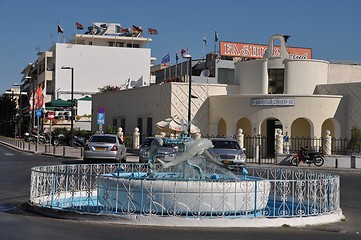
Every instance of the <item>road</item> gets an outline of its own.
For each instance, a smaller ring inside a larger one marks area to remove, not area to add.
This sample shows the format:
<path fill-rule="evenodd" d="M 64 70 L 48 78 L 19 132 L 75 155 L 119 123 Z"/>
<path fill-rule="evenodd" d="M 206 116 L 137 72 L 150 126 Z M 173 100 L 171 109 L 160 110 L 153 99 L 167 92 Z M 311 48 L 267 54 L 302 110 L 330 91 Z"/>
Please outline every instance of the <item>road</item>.
<path fill-rule="evenodd" d="M 155 239 L 160 240 L 164 239 L 171 240 L 185 239 L 189 240 L 236 239 L 290 239 L 294 240 L 301 239 L 316 239 L 320 240 L 327 239 L 361 239 L 361 214 L 360 204 L 361 200 L 361 172 L 357 171 L 345 170 L 337 172 L 341 177 L 341 206 L 346 220 L 323 226 L 310 226 L 299 228 L 286 227 L 274 228 L 234 228 L 230 229 L 214 228 L 179 228 L 158 226 L 154 227 L 145 227 L 85 221 L 66 220 L 46 217 L 26 212 L 20 207 L 29 200 L 30 169 L 34 166 L 70 163 L 81 163 L 81 160 L 48 156 L 16 151 L 0 144 L 0 239 L 53 239 L 85 239 L 89 240 L 102 239 Z"/>

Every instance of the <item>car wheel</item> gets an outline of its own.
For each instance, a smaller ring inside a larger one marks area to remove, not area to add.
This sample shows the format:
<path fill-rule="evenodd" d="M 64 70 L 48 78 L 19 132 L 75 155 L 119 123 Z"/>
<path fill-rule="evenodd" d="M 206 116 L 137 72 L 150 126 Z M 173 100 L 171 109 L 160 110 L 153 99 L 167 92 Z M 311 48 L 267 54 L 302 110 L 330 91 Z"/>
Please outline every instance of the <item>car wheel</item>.
<path fill-rule="evenodd" d="M 59 146 L 60 144 L 60 140 L 56 138 L 54 140 L 53 138 L 53 142 L 52 140 L 54 146 Z"/>

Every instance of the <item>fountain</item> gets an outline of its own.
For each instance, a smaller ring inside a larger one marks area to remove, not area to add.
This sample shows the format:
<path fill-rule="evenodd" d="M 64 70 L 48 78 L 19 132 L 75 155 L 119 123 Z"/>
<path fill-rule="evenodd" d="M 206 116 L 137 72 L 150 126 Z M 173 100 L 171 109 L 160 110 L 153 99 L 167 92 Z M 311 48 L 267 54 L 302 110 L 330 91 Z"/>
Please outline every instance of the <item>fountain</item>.
<path fill-rule="evenodd" d="M 107 209 L 114 209 L 118 212 L 139 213 L 144 214 L 198 216 L 218 216 L 223 215 L 234 216 L 251 214 L 255 216 L 267 206 L 271 185 L 270 180 L 253 176 L 247 176 L 247 171 L 244 167 L 241 175 L 235 175 L 228 166 L 217 161 L 216 157 L 209 153 L 208 149 L 214 147 L 209 139 L 191 139 L 183 138 L 174 140 L 164 139 L 164 141 L 171 141 L 179 146 L 180 151 L 172 162 L 165 162 L 154 159 L 156 151 L 163 143 L 162 138 L 156 138 L 151 144 L 149 152 L 150 159 L 149 164 L 150 172 L 125 172 L 120 169 L 115 173 L 103 174 L 99 176 L 97 193 L 98 201 Z"/>

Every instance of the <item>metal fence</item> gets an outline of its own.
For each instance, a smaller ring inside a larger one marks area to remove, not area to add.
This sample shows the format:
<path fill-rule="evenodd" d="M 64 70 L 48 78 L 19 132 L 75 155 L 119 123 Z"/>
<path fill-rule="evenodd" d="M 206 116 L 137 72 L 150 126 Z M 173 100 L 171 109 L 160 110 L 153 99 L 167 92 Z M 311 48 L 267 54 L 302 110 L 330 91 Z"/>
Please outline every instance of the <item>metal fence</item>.
<path fill-rule="evenodd" d="M 244 148 L 246 149 L 247 163 L 270 164 L 274 164 L 276 160 L 275 159 L 275 138 L 268 138 L 265 136 L 244 136 Z M 333 138 L 331 140 L 331 154 L 336 155 L 357 155 L 361 154 L 361 139 Z M 288 138 L 288 143 L 284 143 L 284 150 L 287 144 L 289 150 L 289 154 L 296 153 L 298 152 L 301 146 L 306 147 L 311 151 L 323 151 L 324 145 L 324 139 L 322 138 L 291 137 Z M 229 138 L 236 139 L 236 136 L 206 136 L 206 138 Z"/>
<path fill-rule="evenodd" d="M 39 166 L 31 169 L 31 178 L 30 201 L 35 206 L 48 209 L 60 209 L 79 212 L 102 214 L 173 216 L 209 218 L 213 214 L 197 207 L 203 206 L 202 201 L 207 198 L 205 191 L 201 190 L 200 186 L 204 186 L 205 182 L 201 181 L 192 184 L 188 181 L 174 181 L 170 183 L 158 178 L 154 184 L 147 185 L 147 178 L 140 179 L 138 189 L 134 187 L 134 179 L 119 180 L 115 178 L 115 184 L 112 188 L 108 184 L 100 183 L 101 176 L 117 176 L 121 172 L 136 174 L 147 173 L 149 169 L 147 164 L 103 164 L 85 165 L 78 165 Z M 279 168 L 263 168 L 247 167 L 249 180 L 237 182 L 237 186 L 233 185 L 232 181 L 208 181 L 209 187 L 212 191 L 212 196 L 217 196 L 218 201 L 208 204 L 209 209 L 218 209 L 214 214 L 219 218 L 254 218 L 265 217 L 269 218 L 318 216 L 327 214 L 340 212 L 340 177 L 332 174 L 295 169 Z M 169 194 L 162 190 L 155 192 L 155 183 L 160 184 L 162 189 L 170 188 L 173 204 L 165 206 L 164 195 Z M 263 207 L 256 211 L 250 202 L 253 199 L 259 199 Z M 183 200 L 181 194 L 196 195 L 194 203 Z M 232 211 L 228 209 L 236 209 L 240 205 L 245 205 L 245 210 L 241 212 Z M 257 180 L 252 180 L 252 177 L 266 179 L 267 183 Z M 183 192 L 179 189 L 186 184 L 188 191 Z M 236 194 L 242 194 L 242 198 L 237 198 Z M 120 190 L 125 197 L 119 197 Z M 142 201 L 142 207 L 139 207 L 140 197 Z M 234 173 L 240 176 L 240 171 Z M 240 199 L 235 202 L 231 199 Z M 263 193 L 260 189 L 266 189 Z M 179 211 L 179 205 L 183 210 Z M 161 171 L 158 167 L 156 171 Z"/>

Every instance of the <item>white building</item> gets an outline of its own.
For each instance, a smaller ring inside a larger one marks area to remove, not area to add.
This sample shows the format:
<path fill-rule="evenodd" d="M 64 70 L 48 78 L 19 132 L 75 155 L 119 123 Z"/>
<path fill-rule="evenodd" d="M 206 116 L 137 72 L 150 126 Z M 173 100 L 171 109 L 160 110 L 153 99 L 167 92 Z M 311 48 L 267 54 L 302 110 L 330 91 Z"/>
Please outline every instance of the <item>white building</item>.
<path fill-rule="evenodd" d="M 192 94 L 198 98 L 192 98 L 192 121 L 200 128 L 203 135 L 235 135 L 238 128 L 243 129 L 245 135 L 251 135 L 274 136 L 275 130 L 280 128 L 290 136 L 309 137 L 323 137 L 326 130 L 330 130 L 332 137 L 349 137 L 351 128 L 354 124 L 360 127 L 360 117 L 361 110 L 350 109 L 350 106 L 360 106 L 360 101 L 355 98 L 351 99 L 347 94 L 354 94 L 336 89 L 328 84 L 358 82 L 361 76 L 360 65 L 340 64 L 330 63 L 326 61 L 310 59 L 305 57 L 308 53 L 290 55 L 283 36 L 277 35 L 271 37 L 267 50 L 260 59 L 252 59 L 245 61 L 235 61 L 234 66 L 234 80 L 224 80 L 221 75 L 215 76 L 216 82 L 233 82 L 229 84 L 209 84 L 204 81 L 192 84 Z M 105 125 L 120 126 L 124 129 L 126 134 L 131 134 L 136 126 L 144 137 L 159 132 L 155 127 L 155 123 L 169 117 L 177 116 L 186 120 L 188 108 L 188 84 L 179 82 L 166 82 L 138 89 L 97 94 L 93 95 L 93 116 L 96 116 L 96 109 L 101 106 L 106 109 Z M 93 118 L 92 125 L 92 130 L 98 130 L 97 122 Z M 280 41 L 279 50 L 275 50 L 274 41 Z M 213 68 L 218 69 L 221 65 L 216 64 L 224 60 L 216 60 Z M 358 83 L 352 83 L 356 86 L 354 92 L 361 92 Z M 213 69 L 214 74 L 220 71 Z"/>
<path fill-rule="evenodd" d="M 70 100 L 73 86 L 73 98 L 76 100 L 96 93 L 107 87 L 116 87 L 120 88 L 132 85 L 142 86 L 149 85 L 152 80 L 150 75 L 151 57 L 151 50 L 145 46 L 152 39 L 143 37 L 141 33 L 130 33 L 132 32 L 121 33 L 115 31 L 116 27 L 120 27 L 120 24 L 114 24 L 94 23 L 89 32 L 82 34 L 76 34 L 68 43 L 57 43 L 48 51 L 39 52 L 35 62 L 27 65 L 22 72 L 24 76 L 21 89 L 28 92 L 29 100 L 29 104 L 24 104 L 22 108 L 24 115 L 33 118 L 35 109 L 46 109 L 44 104 L 59 99 Z M 37 92 L 42 92 L 43 101 L 38 101 L 36 93 L 35 101 L 32 101 L 32 96 Z M 84 114 L 90 114 L 90 112 L 85 113 L 79 106 L 75 106 L 75 115 Z M 68 126 L 70 122 L 64 122 L 63 126 Z M 72 69 L 64 69 L 65 66 Z M 78 126 L 75 121 L 75 128 Z M 35 105 L 34 109 L 31 105 Z"/>

